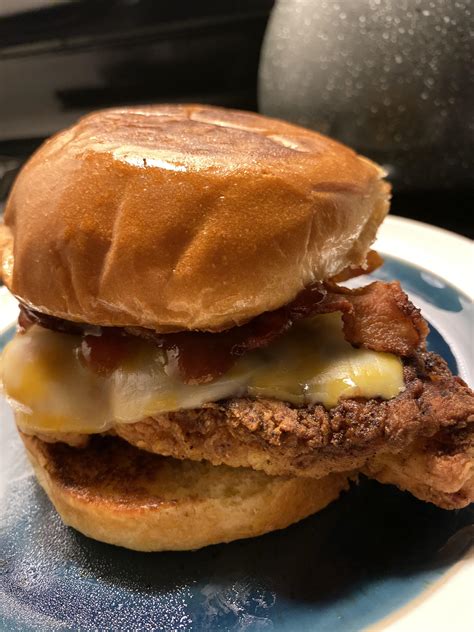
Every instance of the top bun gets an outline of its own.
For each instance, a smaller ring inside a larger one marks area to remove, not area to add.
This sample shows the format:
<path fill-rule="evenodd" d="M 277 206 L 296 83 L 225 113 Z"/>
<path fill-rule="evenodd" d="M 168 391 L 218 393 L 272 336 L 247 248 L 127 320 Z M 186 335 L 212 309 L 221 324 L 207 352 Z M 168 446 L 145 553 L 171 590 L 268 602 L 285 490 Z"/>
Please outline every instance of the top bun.
<path fill-rule="evenodd" d="M 349 266 L 360 266 L 388 209 L 389 188 L 379 167 L 348 148 L 315 132 L 258 114 L 197 105 L 164 105 L 109 109 L 92 114 L 46 141 L 22 168 L 8 200 L 0 240 L 3 281 L 22 302 L 42 312 L 70 320 L 102 325 L 141 326 L 163 332 L 191 329 L 219 331 L 290 302 L 305 285 L 334 276 Z"/>

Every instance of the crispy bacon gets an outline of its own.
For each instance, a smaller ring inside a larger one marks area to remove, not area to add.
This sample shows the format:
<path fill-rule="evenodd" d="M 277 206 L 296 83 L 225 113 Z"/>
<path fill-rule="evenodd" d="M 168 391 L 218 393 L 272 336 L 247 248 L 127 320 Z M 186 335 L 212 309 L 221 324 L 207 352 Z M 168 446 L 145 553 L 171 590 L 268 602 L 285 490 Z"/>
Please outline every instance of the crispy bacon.
<path fill-rule="evenodd" d="M 392 353 L 399 356 L 411 356 L 418 350 L 423 350 L 428 331 L 428 327 L 419 310 L 411 303 L 398 282 L 385 283 L 375 282 L 369 285 L 355 289 L 325 285 L 329 290 L 322 305 L 317 313 L 341 311 L 345 338 L 354 346 Z"/>
<path fill-rule="evenodd" d="M 264 313 L 244 325 L 217 333 L 191 331 L 168 334 L 162 334 L 142 328 L 118 328 L 89 326 L 73 323 L 39 313 L 22 306 L 19 321 L 20 327 L 25 329 L 35 323 L 50 329 L 83 336 L 84 360 L 101 374 L 114 369 L 114 362 L 120 362 L 127 346 L 120 343 L 123 337 L 139 336 L 147 339 L 164 349 L 167 355 L 169 367 L 177 373 L 182 381 L 195 384 L 210 382 L 229 370 L 238 357 L 249 351 L 267 346 L 291 327 L 295 321 L 318 314 L 342 311 L 343 329 L 346 340 L 355 346 L 393 353 L 399 356 L 409 356 L 423 349 L 428 329 L 418 309 L 414 307 L 397 282 L 385 283 L 378 281 L 361 288 L 353 289 L 341 287 L 333 283 L 317 283 L 301 291 L 293 302 L 274 311 Z M 120 351 L 107 350 L 108 345 L 119 345 Z"/>
<path fill-rule="evenodd" d="M 100 375 L 105 376 L 109 375 L 129 357 L 133 350 L 133 341 L 130 336 L 123 336 L 120 331 L 112 328 L 102 330 L 101 335 L 97 336 L 87 334 L 82 336 L 79 356 L 82 363 L 87 367 L 91 367 L 94 371 Z"/>
<path fill-rule="evenodd" d="M 178 373 L 186 383 L 204 383 L 212 381 L 229 370 L 235 362 L 238 357 L 249 351 L 267 346 L 290 328 L 296 318 L 292 318 L 285 308 L 262 314 L 245 325 L 217 333 L 191 332 L 181 332 L 162 336 L 160 343 L 168 352 L 168 356 L 176 367 Z"/>

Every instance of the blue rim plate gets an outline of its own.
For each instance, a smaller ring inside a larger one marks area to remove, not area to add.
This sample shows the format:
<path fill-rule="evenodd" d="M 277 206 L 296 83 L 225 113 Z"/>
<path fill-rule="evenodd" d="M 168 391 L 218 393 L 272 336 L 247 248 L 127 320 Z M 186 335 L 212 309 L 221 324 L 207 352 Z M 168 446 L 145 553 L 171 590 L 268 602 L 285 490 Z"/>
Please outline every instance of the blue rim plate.
<path fill-rule="evenodd" d="M 95 542 L 62 525 L 46 497 L 35 482 L 14 429 L 7 403 L 0 399 L 2 459 L 0 465 L 0 630 L 109 630 L 312 631 L 349 632 L 368 628 L 400 632 L 454 629 L 458 632 L 473 629 L 470 588 L 474 580 L 474 565 L 468 549 L 472 540 L 473 508 L 448 513 L 392 488 L 365 480 L 324 511 L 285 530 L 257 538 L 185 553 L 142 554 Z M 473 313 L 471 287 L 464 280 L 467 257 L 472 257 L 472 244 L 463 238 L 408 220 L 389 218 L 382 228 L 376 247 L 386 256 L 386 264 L 373 277 L 387 279 L 398 278 L 415 303 L 420 306 L 431 325 L 430 348 L 444 356 L 453 370 L 469 382 Z M 0 288 L 0 347 L 11 336 L 16 312 L 15 302 Z"/>

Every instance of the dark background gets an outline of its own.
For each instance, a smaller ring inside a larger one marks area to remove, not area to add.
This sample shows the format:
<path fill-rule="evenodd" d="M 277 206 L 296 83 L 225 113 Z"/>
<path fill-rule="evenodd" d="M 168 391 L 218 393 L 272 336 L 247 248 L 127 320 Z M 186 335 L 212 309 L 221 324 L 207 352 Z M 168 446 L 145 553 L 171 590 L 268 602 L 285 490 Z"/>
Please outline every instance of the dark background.
<path fill-rule="evenodd" d="M 159 0 L 83 0 L 79 2 L 60 0 L 3 0 L 0 4 L 0 203 L 4 201 L 19 166 L 46 136 L 72 122 L 89 110 L 118 104 L 154 102 L 202 102 L 257 111 L 257 74 L 261 46 L 273 0 L 193 0 L 170 2 Z M 432 223 L 474 238 L 473 191 L 450 189 L 441 180 L 434 190 L 394 190 L 392 213 Z"/>

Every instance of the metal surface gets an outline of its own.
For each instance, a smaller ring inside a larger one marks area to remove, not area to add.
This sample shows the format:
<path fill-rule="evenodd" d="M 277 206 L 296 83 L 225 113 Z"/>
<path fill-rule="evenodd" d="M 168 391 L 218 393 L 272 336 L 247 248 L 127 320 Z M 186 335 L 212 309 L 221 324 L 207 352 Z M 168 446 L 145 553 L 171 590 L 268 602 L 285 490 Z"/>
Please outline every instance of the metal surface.
<path fill-rule="evenodd" d="M 387 166 L 391 179 L 400 187 L 432 188 L 472 185 L 471 148 L 474 137 L 474 90 L 472 29 L 474 25 L 472 7 L 468 1 L 429 0 L 279 0 L 272 15 L 264 42 L 260 70 L 260 107 L 263 113 L 280 117 L 314 128 L 337 138 Z"/>

